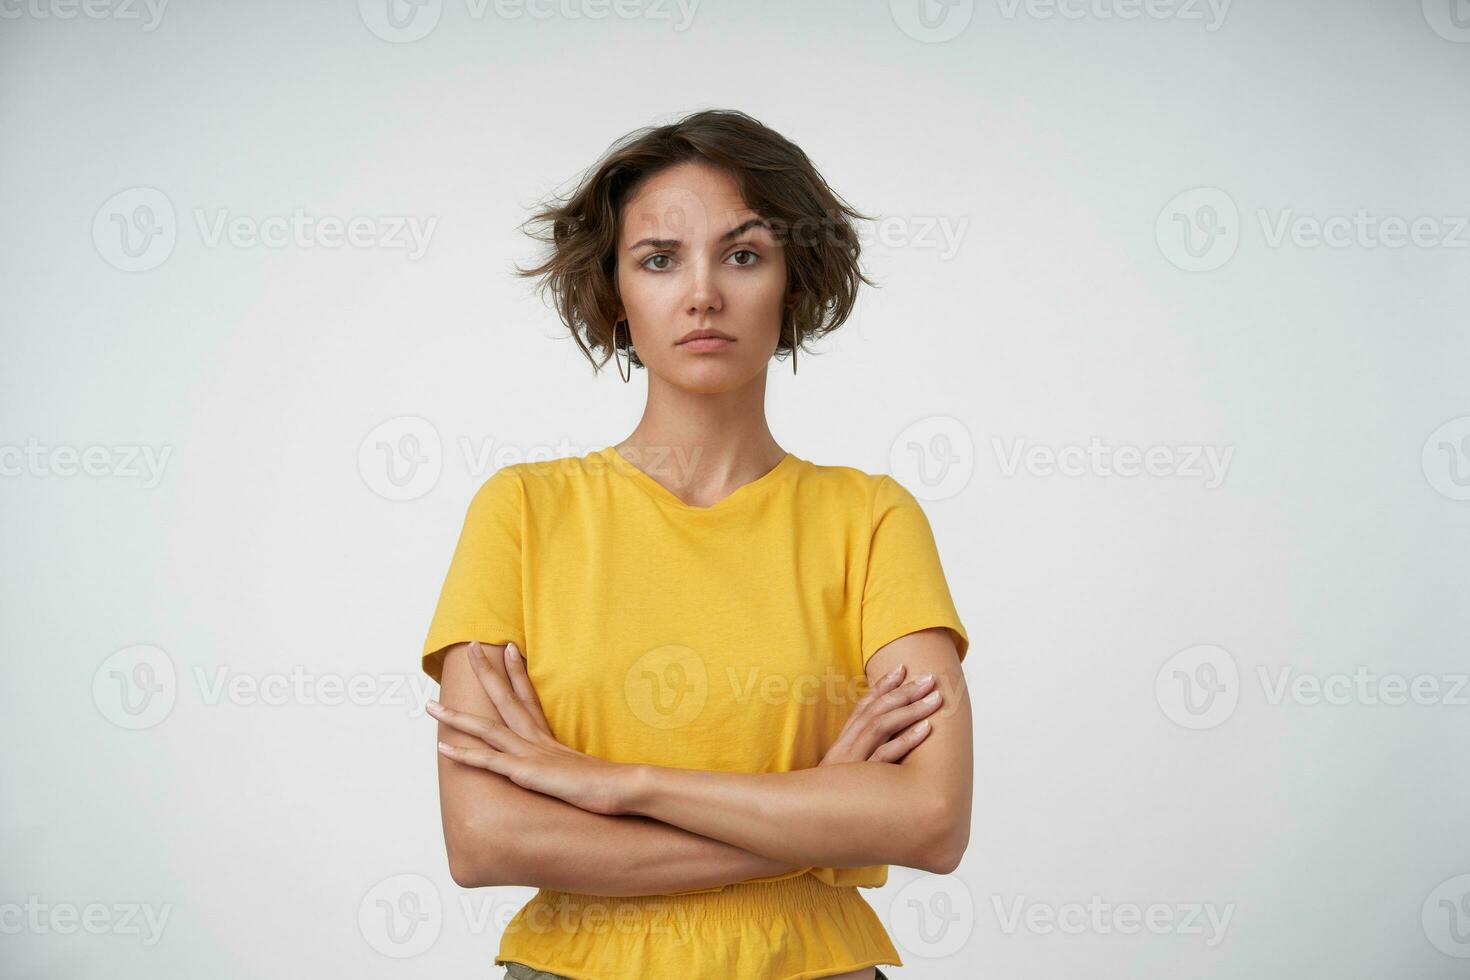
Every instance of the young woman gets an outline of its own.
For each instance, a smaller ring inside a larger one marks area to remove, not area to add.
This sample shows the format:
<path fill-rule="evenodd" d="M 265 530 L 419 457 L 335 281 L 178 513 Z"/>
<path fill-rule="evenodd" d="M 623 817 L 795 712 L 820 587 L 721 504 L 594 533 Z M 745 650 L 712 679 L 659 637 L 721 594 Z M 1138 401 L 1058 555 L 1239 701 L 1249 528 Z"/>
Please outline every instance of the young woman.
<path fill-rule="evenodd" d="M 616 980 L 883 978 L 876 965 L 902 963 L 881 922 L 857 890 L 884 885 L 890 863 L 942 874 L 955 869 L 968 843 L 971 805 L 971 717 L 960 665 L 969 643 L 947 587 L 929 522 L 914 497 L 893 478 L 802 459 L 776 444 L 765 419 L 766 371 L 774 355 L 797 348 L 847 319 L 862 281 L 854 217 L 796 145 L 740 112 L 706 111 L 620 140 L 571 195 L 535 216 L 549 226 L 550 257 L 525 275 L 542 276 L 580 349 L 599 368 L 609 356 L 648 373 L 647 401 L 639 426 L 620 443 L 582 456 L 502 467 L 472 498 L 423 651 L 423 668 L 441 685 L 439 767 L 443 824 L 452 877 L 460 886 L 529 885 L 540 889 L 507 925 L 496 960 L 510 976 Z"/>

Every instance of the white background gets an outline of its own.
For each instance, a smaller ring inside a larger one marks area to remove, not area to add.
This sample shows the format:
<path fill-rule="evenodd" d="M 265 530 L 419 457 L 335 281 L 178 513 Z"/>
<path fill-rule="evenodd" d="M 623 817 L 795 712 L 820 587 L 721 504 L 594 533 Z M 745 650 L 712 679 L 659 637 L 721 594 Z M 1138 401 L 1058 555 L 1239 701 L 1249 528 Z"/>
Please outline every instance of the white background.
<path fill-rule="evenodd" d="M 501 462 L 589 451 L 621 440 L 639 418 L 645 378 L 595 377 L 551 312 L 510 270 L 540 254 L 516 226 L 626 132 L 707 107 L 741 108 L 803 146 L 838 193 L 889 229 L 869 236 L 864 267 L 882 283 L 815 355 L 773 364 L 768 413 L 778 442 L 806 460 L 892 473 L 924 500 L 973 650 L 965 663 L 976 720 L 974 828 L 963 867 L 943 879 L 896 867 L 872 901 L 905 956 L 894 977 L 1452 977 L 1470 968 L 1470 782 L 1466 778 L 1470 557 L 1470 232 L 1465 231 L 1470 9 L 1458 0 L 1189 4 L 959 2 L 922 22 L 911 2 L 662 5 L 501 7 L 430 0 L 394 32 L 383 1 L 140 5 L 0 2 L 0 528 L 3 532 L 0 971 L 15 977 L 483 976 L 524 889 L 460 890 L 447 875 L 419 650 L 470 495 Z M 219 218 L 259 223 L 299 211 L 316 219 L 433 222 L 426 250 L 212 239 Z M 1060 452 L 1096 440 L 1105 449 L 1167 447 L 1174 469 L 1124 477 L 1089 461 L 1070 476 L 1007 454 Z M 416 485 L 395 487 L 379 447 L 426 431 Z M 1160 905 L 1156 931 L 1085 910 Z M 1219 480 L 1181 465 L 1192 447 L 1231 455 Z M 1312 242 L 1310 224 L 1360 215 L 1339 246 Z M 1428 217 L 1425 244 L 1383 245 L 1393 226 Z M 1384 677 L 1438 695 L 1383 704 Z M 360 685 L 355 703 L 328 703 L 335 684 Z M 1337 704 L 1290 683 L 1325 681 Z M 91 475 L 66 461 L 95 447 Z M 168 454 L 150 479 L 142 453 Z"/>

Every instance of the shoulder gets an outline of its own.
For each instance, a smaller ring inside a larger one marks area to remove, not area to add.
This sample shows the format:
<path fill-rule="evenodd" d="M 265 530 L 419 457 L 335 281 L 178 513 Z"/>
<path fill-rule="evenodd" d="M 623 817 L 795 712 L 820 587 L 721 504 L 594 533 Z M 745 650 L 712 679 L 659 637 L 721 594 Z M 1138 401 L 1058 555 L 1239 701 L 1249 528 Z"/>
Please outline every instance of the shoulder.
<path fill-rule="evenodd" d="M 492 496 L 513 497 L 525 504 L 540 501 L 566 500 L 571 492 L 590 483 L 604 479 L 608 468 L 606 462 L 598 452 L 590 452 L 583 455 L 530 460 L 503 465 L 488 477 L 481 486 L 479 493 Z"/>
<path fill-rule="evenodd" d="M 898 480 L 888 474 L 872 473 L 853 466 L 819 464 L 802 459 L 801 483 L 809 498 L 826 506 L 838 506 L 862 512 L 864 518 L 871 518 L 885 508 L 918 506 L 916 498 Z"/>

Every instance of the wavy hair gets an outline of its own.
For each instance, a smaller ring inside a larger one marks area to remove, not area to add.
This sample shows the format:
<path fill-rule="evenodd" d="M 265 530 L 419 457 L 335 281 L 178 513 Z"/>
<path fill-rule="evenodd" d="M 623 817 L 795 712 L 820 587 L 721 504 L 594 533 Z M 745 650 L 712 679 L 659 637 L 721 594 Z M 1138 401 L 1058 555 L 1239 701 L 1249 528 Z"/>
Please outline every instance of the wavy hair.
<path fill-rule="evenodd" d="M 785 251 L 789 293 L 796 297 L 783 311 L 777 357 L 838 328 L 852 314 L 860 282 L 875 285 L 858 267 L 861 247 L 853 221 L 873 219 L 854 210 L 832 190 L 800 147 L 741 111 L 712 109 L 696 112 L 670 124 L 636 130 L 616 141 L 569 195 L 546 202 L 524 225 L 541 225 L 541 233 L 526 232 L 550 248 L 542 263 L 530 269 L 515 268 L 518 276 L 540 278 L 540 292 L 551 292 L 558 315 L 595 370 L 600 370 L 613 355 L 615 317 L 619 301 L 616 277 L 616 252 L 622 206 L 643 181 L 669 167 L 689 161 L 703 161 L 732 175 L 747 206 L 766 220 Z M 625 330 L 617 342 L 633 364 L 642 367 Z"/>

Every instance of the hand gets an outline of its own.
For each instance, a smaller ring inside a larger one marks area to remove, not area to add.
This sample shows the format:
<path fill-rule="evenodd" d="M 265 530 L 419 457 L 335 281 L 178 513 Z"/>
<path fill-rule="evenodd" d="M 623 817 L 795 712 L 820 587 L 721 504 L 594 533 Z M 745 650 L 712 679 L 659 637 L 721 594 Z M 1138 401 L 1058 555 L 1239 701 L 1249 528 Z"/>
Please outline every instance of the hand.
<path fill-rule="evenodd" d="M 900 686 L 907 665 L 900 665 L 873 685 L 857 704 L 834 745 L 826 753 L 819 766 L 861 761 L 898 763 L 928 735 L 930 727 L 925 718 L 940 706 L 943 695 L 935 688 L 932 674 Z M 933 701 L 924 698 L 932 690 Z"/>
<path fill-rule="evenodd" d="M 570 749 L 557 741 L 550 731 L 522 660 L 511 644 L 507 644 L 504 658 L 509 683 L 491 668 L 479 643 L 471 642 L 468 661 L 501 716 L 497 719 L 449 709 L 430 699 L 427 710 L 442 723 L 480 739 L 485 748 L 466 748 L 439 742 L 439 751 L 451 760 L 504 775 L 518 786 L 562 799 L 589 812 L 610 815 L 621 814 L 634 767 L 608 761 Z"/>

